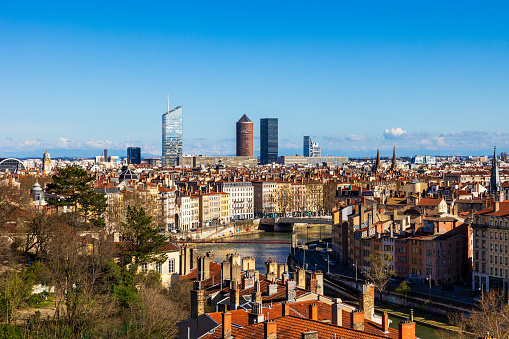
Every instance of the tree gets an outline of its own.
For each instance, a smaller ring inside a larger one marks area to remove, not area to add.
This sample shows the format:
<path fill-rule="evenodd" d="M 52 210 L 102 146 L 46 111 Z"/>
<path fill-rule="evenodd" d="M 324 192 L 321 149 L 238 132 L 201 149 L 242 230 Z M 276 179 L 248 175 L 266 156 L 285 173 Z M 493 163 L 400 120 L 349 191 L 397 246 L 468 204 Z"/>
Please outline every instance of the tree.
<path fill-rule="evenodd" d="M 123 238 L 128 242 L 123 242 L 119 245 L 122 251 L 124 265 L 134 264 L 137 270 L 138 264 L 156 262 L 161 263 L 165 261 L 167 257 L 163 250 L 169 238 L 165 235 L 159 233 L 159 226 L 153 223 L 151 216 L 146 214 L 145 209 L 133 207 L 128 206 L 126 222 L 122 224 L 122 231 Z"/>
<path fill-rule="evenodd" d="M 374 284 L 375 288 L 379 291 L 381 300 L 382 298 L 382 294 L 385 290 L 387 285 L 394 273 L 391 268 L 390 262 L 385 254 L 381 252 L 375 252 L 370 258 L 370 270 L 365 273 L 366 277 Z"/>
<path fill-rule="evenodd" d="M 21 306 L 29 301 L 34 283 L 34 277 L 33 270 L 24 268 L 18 271 L 13 269 L 9 270 L 2 275 L 0 279 L 0 316 L 5 316 L 4 320 L 8 323 L 14 322 L 16 320 L 15 311 Z"/>
<path fill-rule="evenodd" d="M 395 291 L 403 298 L 406 300 L 411 291 L 410 286 L 409 288 L 408 284 L 404 281 L 400 283 L 400 284 L 396 289 Z"/>
<path fill-rule="evenodd" d="M 104 221 L 102 215 L 106 208 L 106 197 L 95 192 L 92 187 L 94 178 L 87 173 L 88 172 L 75 164 L 63 168 L 59 168 L 57 173 L 53 177 L 53 183 L 48 185 L 48 190 L 61 198 L 55 199 L 47 199 L 48 203 L 57 207 L 71 207 L 74 217 L 75 225 L 77 221 L 77 216 L 81 216 L 85 222 L 90 222 L 94 225 L 100 227 L 104 226 Z"/>

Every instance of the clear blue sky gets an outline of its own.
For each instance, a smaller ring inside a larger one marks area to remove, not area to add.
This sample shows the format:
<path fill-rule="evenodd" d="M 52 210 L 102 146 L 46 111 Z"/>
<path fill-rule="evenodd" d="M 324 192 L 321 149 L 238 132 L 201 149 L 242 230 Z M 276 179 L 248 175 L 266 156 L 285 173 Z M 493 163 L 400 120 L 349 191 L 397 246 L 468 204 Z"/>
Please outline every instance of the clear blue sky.
<path fill-rule="evenodd" d="M 3 1 L 0 5 L 0 156 L 45 148 L 94 149 L 123 149 L 127 146 L 140 146 L 145 155 L 161 153 L 161 116 L 167 109 L 166 94 L 170 93 L 170 107 L 182 105 L 184 114 L 184 153 L 209 154 L 235 154 L 235 123 L 245 112 L 255 124 L 255 136 L 259 135 L 259 118 L 279 117 L 280 154 L 302 154 L 302 136 L 311 135 L 322 147 L 323 153 L 352 156 L 374 156 L 379 146 L 382 155 L 392 155 L 392 145 L 397 144 L 399 155 L 428 154 L 488 154 L 495 143 L 501 151 L 509 151 L 509 3 L 505 1 L 343 1 L 319 2 L 233 1 L 143 2 Z M 255 150 L 260 147 L 256 137 Z"/>

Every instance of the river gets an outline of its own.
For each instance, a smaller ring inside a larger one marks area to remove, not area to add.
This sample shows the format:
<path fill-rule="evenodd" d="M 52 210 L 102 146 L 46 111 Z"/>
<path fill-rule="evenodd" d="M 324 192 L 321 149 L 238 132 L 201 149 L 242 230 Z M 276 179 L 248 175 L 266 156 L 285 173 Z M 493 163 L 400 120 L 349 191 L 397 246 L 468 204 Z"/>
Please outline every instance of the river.
<path fill-rule="evenodd" d="M 286 261 L 290 251 L 290 244 L 228 244 L 215 243 L 211 244 L 196 244 L 199 255 L 203 254 L 208 251 L 213 251 L 215 256 L 215 261 L 218 262 L 224 261 L 228 253 L 238 253 L 243 257 L 250 256 L 256 259 L 255 265 L 257 270 L 264 274 L 264 263 L 271 258 L 275 261 L 282 263 Z M 296 229 L 298 240 L 304 242 L 317 240 L 331 237 L 331 226 L 315 226 L 317 225 L 308 228 L 304 227 Z M 261 232 L 244 235 L 233 236 L 227 239 L 250 239 L 265 240 L 269 241 L 274 240 L 291 240 L 291 233 L 267 232 Z M 421 338 L 430 339 L 438 338 L 433 328 L 417 324 L 416 327 L 416 335 Z M 399 319 L 391 317 L 392 322 L 391 327 L 398 329 Z"/>
<path fill-rule="evenodd" d="M 215 243 L 213 244 L 197 244 L 196 246 L 199 254 L 203 254 L 208 251 L 213 251 L 215 256 L 215 261 L 219 262 L 223 261 L 228 253 L 237 253 L 244 257 L 250 256 L 256 259 L 255 264 L 257 270 L 264 274 L 264 263 L 271 258 L 275 261 L 282 263 L 286 261 L 291 249 L 291 244 L 227 244 Z M 296 229 L 298 240 L 304 242 L 316 240 L 323 238 L 331 237 L 331 225 L 324 226 L 313 226 L 309 228 L 303 227 Z M 272 240 L 291 240 L 291 234 L 278 232 L 261 232 L 245 235 L 241 235 L 229 237 L 228 239 L 251 239 L 271 241 Z"/>

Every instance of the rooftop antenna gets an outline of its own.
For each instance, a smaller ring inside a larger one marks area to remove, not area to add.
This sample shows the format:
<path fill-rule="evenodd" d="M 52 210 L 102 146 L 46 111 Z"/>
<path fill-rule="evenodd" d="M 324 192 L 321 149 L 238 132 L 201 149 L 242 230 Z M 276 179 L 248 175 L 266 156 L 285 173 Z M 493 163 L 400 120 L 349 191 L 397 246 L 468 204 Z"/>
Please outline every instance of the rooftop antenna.
<path fill-rule="evenodd" d="M 170 106 L 169 105 L 169 92 L 167 95 L 168 108 L 167 112 L 171 111 L 169 109 Z"/>

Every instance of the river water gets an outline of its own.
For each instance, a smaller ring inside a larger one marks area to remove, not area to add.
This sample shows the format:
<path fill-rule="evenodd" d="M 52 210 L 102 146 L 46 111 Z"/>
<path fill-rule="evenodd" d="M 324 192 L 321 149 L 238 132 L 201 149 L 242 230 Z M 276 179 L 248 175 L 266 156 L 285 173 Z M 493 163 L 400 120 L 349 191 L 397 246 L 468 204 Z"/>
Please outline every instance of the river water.
<path fill-rule="evenodd" d="M 271 258 L 275 261 L 282 263 L 286 261 L 290 251 L 290 244 L 227 244 L 216 243 L 212 244 L 196 244 L 198 252 L 201 255 L 208 251 L 213 251 L 215 255 L 215 261 L 218 262 L 224 261 L 228 253 L 238 253 L 242 257 L 250 256 L 256 259 L 255 265 L 257 270 L 264 274 L 264 263 Z M 308 228 L 307 227 L 297 228 L 296 231 L 299 242 L 304 242 L 317 240 L 331 237 L 331 225 L 321 226 L 314 225 Z M 286 240 L 291 241 L 291 233 L 267 232 L 260 232 L 251 234 L 234 236 L 227 239 L 251 239 L 271 241 Z M 435 330 L 429 327 L 417 324 L 416 329 L 416 335 L 421 338 L 432 339 L 437 338 Z M 391 318 L 392 322 L 391 326 L 397 329 L 400 319 Z"/>
<path fill-rule="evenodd" d="M 256 268 L 260 273 L 264 273 L 264 264 L 267 260 L 271 259 L 280 263 L 285 263 L 290 252 L 291 248 L 291 244 L 227 244 L 215 243 L 213 244 L 197 244 L 196 246 L 199 254 L 201 255 L 208 251 L 213 251 L 215 255 L 215 261 L 219 262 L 223 261 L 228 253 L 237 253 L 242 257 L 250 256 L 256 259 L 255 264 Z M 298 240 L 304 242 L 318 240 L 321 238 L 331 238 L 331 225 L 321 226 L 315 226 L 309 228 L 305 227 L 296 229 Z M 268 241 L 291 240 L 291 234 L 278 232 L 262 232 L 230 237 L 227 239 L 252 239 Z"/>

